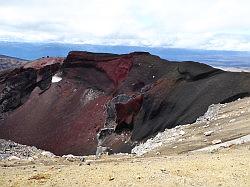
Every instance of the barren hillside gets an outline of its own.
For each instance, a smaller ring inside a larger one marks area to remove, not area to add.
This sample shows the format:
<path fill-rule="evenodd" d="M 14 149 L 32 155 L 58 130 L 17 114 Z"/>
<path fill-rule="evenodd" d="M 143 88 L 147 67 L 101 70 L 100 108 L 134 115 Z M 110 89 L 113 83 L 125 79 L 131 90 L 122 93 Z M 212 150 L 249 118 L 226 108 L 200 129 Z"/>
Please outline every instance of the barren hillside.
<path fill-rule="evenodd" d="M 104 155 L 98 158 L 94 156 L 76 157 L 70 155 L 59 157 L 44 151 L 27 148 L 27 155 L 21 155 L 5 157 L 0 163 L 0 171 L 2 174 L 0 178 L 0 186 L 72 186 L 176 186 L 250 186 L 250 146 L 249 142 L 250 126 L 250 98 L 246 98 L 231 103 L 211 106 L 206 114 L 195 123 L 171 129 L 159 134 L 154 138 L 149 140 L 143 145 L 136 147 L 137 151 L 144 151 L 145 154 L 139 156 L 135 154 L 120 154 L 108 156 Z M 0 151 L 6 153 L 11 151 L 15 145 Z M 152 150 L 148 150 L 147 145 L 151 143 L 155 148 Z"/>

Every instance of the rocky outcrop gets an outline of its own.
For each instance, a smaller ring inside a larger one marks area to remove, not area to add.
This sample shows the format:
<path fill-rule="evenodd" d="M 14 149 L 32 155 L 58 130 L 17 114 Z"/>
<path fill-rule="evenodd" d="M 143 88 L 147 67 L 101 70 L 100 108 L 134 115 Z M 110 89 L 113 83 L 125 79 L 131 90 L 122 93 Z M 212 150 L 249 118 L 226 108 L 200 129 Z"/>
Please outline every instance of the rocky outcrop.
<path fill-rule="evenodd" d="M 5 114 L 6 112 L 14 110 L 26 102 L 27 99 L 29 99 L 29 96 L 36 87 L 40 87 L 41 93 L 50 87 L 51 83 L 52 77 L 59 69 L 63 59 L 46 58 L 48 59 L 44 59 L 38 60 L 38 62 L 35 61 L 31 63 L 17 69 L 4 71 L 0 72 L 0 79 L 2 90 L 0 94 L 0 101 L 1 105 L 0 110 L 1 114 Z M 45 61 L 47 62 L 43 64 L 38 64 Z M 52 61 L 53 63 L 47 64 Z M 56 63 L 53 61 L 56 60 Z"/>
<path fill-rule="evenodd" d="M 229 102 L 250 95 L 250 73 L 232 73 L 213 68 L 204 64 L 193 62 L 171 62 L 144 52 L 138 52 L 122 55 L 82 52 L 70 52 L 65 60 L 61 58 L 46 58 L 35 61 L 13 70 L 2 71 L 0 75 L 0 105 L 1 109 L 0 138 L 9 139 L 19 143 L 36 146 L 42 149 L 47 150 L 59 155 L 68 154 L 82 155 L 93 154 L 100 154 L 104 151 L 111 152 L 129 152 L 137 142 L 144 141 L 158 132 L 180 125 L 194 122 L 199 116 L 203 115 L 211 104 Z"/>

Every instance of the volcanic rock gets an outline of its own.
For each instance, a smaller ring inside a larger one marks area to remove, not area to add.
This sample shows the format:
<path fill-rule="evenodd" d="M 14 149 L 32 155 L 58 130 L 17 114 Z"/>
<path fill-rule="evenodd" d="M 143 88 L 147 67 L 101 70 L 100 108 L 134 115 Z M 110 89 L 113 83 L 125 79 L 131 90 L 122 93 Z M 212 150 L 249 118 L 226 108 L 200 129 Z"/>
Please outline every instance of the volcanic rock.
<path fill-rule="evenodd" d="M 50 151 L 58 155 L 82 155 L 95 154 L 97 149 L 99 156 L 101 150 L 106 150 L 113 153 L 122 152 L 130 152 L 136 142 L 141 142 L 168 128 L 172 128 L 176 126 L 195 122 L 197 118 L 205 113 L 211 104 L 229 102 L 250 95 L 250 74 L 228 72 L 195 62 L 171 62 L 145 52 L 136 52 L 122 55 L 74 51 L 69 53 L 66 59 L 60 58 L 46 58 L 35 61 L 13 70 L 0 71 L 0 111 L 1 115 L 0 128 L 0 138 L 9 139 L 22 144 L 33 145 L 39 148 Z M 55 75 L 58 81 L 51 81 Z"/>

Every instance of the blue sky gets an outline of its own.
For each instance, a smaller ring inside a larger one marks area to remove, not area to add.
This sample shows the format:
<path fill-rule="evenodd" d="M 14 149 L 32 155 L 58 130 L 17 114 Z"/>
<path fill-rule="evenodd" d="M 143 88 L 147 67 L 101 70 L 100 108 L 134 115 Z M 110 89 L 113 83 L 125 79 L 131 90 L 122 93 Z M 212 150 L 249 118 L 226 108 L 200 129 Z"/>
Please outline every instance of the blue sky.
<path fill-rule="evenodd" d="M 188 48 L 211 49 L 238 50 L 243 50 L 250 51 L 250 0 L 69 0 L 0 0 L 0 40 L 9 41 L 44 42 L 87 43 L 90 44 L 126 45 Z"/>

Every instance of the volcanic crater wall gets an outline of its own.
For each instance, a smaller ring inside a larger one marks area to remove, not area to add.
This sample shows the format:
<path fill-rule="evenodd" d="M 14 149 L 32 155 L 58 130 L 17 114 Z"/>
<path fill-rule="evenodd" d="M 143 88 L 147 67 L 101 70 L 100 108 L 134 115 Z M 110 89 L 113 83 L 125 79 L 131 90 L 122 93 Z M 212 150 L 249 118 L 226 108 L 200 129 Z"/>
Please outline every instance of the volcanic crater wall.
<path fill-rule="evenodd" d="M 171 62 L 145 52 L 136 52 L 122 55 L 73 51 L 65 58 L 45 58 L 34 61 L 19 68 L 0 71 L 0 138 L 10 139 L 19 143 L 35 146 L 52 152 L 59 155 L 68 154 L 82 155 L 95 154 L 100 154 L 104 151 L 113 152 L 129 152 L 136 143 L 143 141 L 159 132 L 176 126 L 194 122 L 197 118 L 205 113 L 209 105 L 217 103 L 229 102 L 250 95 L 250 73 L 232 73 L 213 68 L 204 64 L 193 62 Z M 56 75 L 58 81 L 52 81 Z"/>

